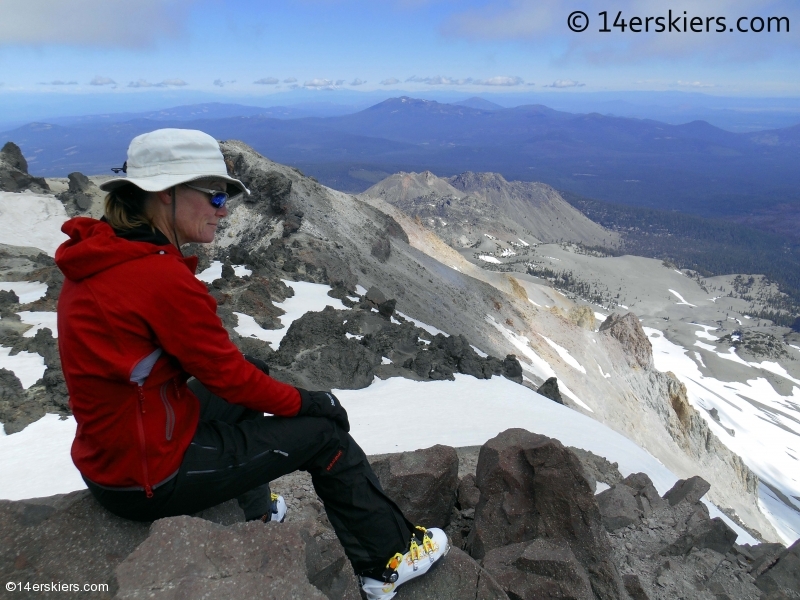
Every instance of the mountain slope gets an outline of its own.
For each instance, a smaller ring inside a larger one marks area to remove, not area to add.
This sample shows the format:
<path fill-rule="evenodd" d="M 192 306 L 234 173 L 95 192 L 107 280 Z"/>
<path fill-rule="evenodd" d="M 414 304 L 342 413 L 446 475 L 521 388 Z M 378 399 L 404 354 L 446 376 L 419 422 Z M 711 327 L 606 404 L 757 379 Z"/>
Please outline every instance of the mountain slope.
<path fill-rule="evenodd" d="M 360 197 L 381 198 L 412 217 L 419 218 L 449 244 L 455 248 L 471 247 L 494 252 L 496 245 L 489 240 L 496 239 L 516 247 L 544 242 L 571 241 L 593 246 L 610 246 L 616 243 L 618 236 L 592 222 L 570 205 L 550 186 L 534 182 L 508 182 L 500 174 L 467 172 L 448 179 L 439 178 L 428 171 L 422 173 L 396 173 L 368 189 Z"/>

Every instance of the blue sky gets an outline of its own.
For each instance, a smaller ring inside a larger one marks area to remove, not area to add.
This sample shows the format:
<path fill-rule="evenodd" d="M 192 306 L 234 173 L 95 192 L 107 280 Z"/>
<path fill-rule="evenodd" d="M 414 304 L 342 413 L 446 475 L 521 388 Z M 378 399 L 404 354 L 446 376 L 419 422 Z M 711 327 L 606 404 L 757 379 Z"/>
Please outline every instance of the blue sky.
<path fill-rule="evenodd" d="M 84 98 L 88 108 L 104 97 L 120 99 L 121 106 L 171 91 L 269 103 L 265 96 L 297 89 L 325 92 L 402 90 L 406 92 L 454 91 L 479 94 L 540 92 L 573 93 L 612 91 L 693 91 L 726 96 L 800 96 L 800 1 L 710 0 L 699 2 L 648 0 L 500 0 L 285 0 L 281 1 L 157 0 L 1 0 L 0 5 L 0 103 L 13 104 L 15 96 L 45 107 L 68 95 Z M 666 15 L 669 8 L 677 15 L 725 18 L 731 28 L 739 17 L 789 17 L 790 33 L 664 33 L 600 32 L 599 11 L 622 12 L 624 18 Z M 566 18 L 573 10 L 582 10 L 589 16 L 590 26 L 583 34 L 569 31 Z"/>

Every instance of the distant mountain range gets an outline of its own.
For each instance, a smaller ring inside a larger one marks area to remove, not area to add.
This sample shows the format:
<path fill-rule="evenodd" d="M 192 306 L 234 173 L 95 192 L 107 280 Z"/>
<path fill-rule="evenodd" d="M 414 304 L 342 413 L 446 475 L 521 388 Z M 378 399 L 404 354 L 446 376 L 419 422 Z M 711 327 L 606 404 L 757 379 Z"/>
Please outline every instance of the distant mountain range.
<path fill-rule="evenodd" d="M 358 113 L 321 118 L 291 118 L 292 114 L 252 114 L 225 116 L 231 105 L 189 107 L 139 114 L 123 122 L 90 117 L 67 125 L 34 123 L 0 134 L 0 143 L 10 140 L 18 144 L 29 159 L 31 171 L 38 175 L 65 176 L 70 172 L 103 173 L 125 161 L 125 149 L 133 136 L 158 127 L 189 127 L 201 129 L 220 139 L 241 139 L 272 159 L 299 167 L 330 187 L 358 193 L 396 171 L 431 171 L 440 176 L 452 176 L 465 171 L 495 171 L 509 180 L 536 181 L 591 198 L 632 205 L 680 211 L 710 217 L 731 217 L 756 221 L 766 228 L 776 218 L 763 216 L 776 212 L 796 216 L 800 212 L 790 208 L 800 204 L 800 126 L 752 133 L 730 133 L 700 121 L 672 126 L 658 121 L 561 112 L 537 104 L 505 109 L 473 99 L 454 105 L 403 97 L 387 100 Z"/>

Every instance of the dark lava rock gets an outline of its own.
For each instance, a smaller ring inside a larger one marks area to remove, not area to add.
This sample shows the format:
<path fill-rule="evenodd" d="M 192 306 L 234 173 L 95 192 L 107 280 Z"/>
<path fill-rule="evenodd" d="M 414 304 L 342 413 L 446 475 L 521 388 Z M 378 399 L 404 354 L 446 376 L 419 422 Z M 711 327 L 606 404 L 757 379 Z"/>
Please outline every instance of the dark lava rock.
<path fill-rule="evenodd" d="M 663 555 L 686 555 L 694 548 L 702 549 L 707 548 L 724 555 L 732 548 L 738 535 L 720 518 L 716 517 L 690 528 L 675 541 L 659 553 Z"/>
<path fill-rule="evenodd" d="M 482 494 L 475 513 L 475 523 L 468 541 L 472 556 L 481 559 L 492 549 L 540 538 L 565 541 L 578 561 L 588 574 L 594 594 L 601 599 L 624 598 L 621 579 L 610 557 L 611 549 L 593 493 L 577 457 L 556 440 L 520 429 L 509 429 L 484 444 L 480 451 L 475 481 Z"/>
<path fill-rule="evenodd" d="M 775 564 L 758 576 L 755 582 L 757 587 L 767 593 L 787 592 L 796 594 L 795 598 L 800 596 L 800 540 L 796 540 L 790 547 L 783 551 Z"/>
<path fill-rule="evenodd" d="M 695 476 L 685 480 L 678 480 L 674 485 L 663 497 L 666 500 L 673 506 L 683 501 L 690 503 L 698 502 L 710 489 L 711 485 L 700 476 Z"/>
<path fill-rule="evenodd" d="M 12 289 L 8 291 L 0 291 L 0 309 L 18 308 L 15 306 L 19 304 L 19 298 Z"/>
<path fill-rule="evenodd" d="M 457 490 L 457 500 L 458 504 L 462 510 L 469 509 L 474 509 L 478 504 L 480 497 L 480 491 L 475 484 L 476 480 L 474 474 L 469 473 L 462 478 L 459 482 Z"/>
<path fill-rule="evenodd" d="M 522 374 L 522 368 L 518 360 L 515 355 L 507 355 L 502 364 L 502 372 L 503 376 L 517 383 L 522 384 L 523 379 Z"/>
<path fill-rule="evenodd" d="M 635 492 L 637 504 L 643 515 L 647 517 L 655 510 L 659 509 L 668 504 L 664 499 L 662 499 L 648 475 L 644 473 L 633 473 L 621 481 Z"/>
<path fill-rule="evenodd" d="M 88 211 L 92 206 L 94 197 L 99 191 L 89 178 L 79 172 L 73 172 L 68 175 L 69 186 L 67 191 L 56 196 L 64 203 L 68 213 L 72 215 L 82 213 Z"/>
<path fill-rule="evenodd" d="M 378 288 L 373 286 L 369 289 L 365 295 L 365 300 L 371 305 L 377 308 L 379 306 L 387 300 L 384 294 Z"/>
<path fill-rule="evenodd" d="M 32 177 L 28 172 L 28 165 L 19 147 L 9 140 L 0 151 L 0 191 L 19 192 L 28 189 L 37 193 L 48 192 L 50 188 L 43 178 Z"/>
<path fill-rule="evenodd" d="M 292 383 L 310 389 L 361 389 L 370 385 L 374 378 L 374 368 L 381 364 L 381 357 L 370 350 L 357 339 L 347 339 L 342 311 L 337 311 L 331 307 L 327 307 L 323 311 L 307 313 L 292 323 L 282 341 L 279 349 L 271 360 L 271 364 L 284 368 Z"/>
<path fill-rule="evenodd" d="M 607 333 L 618 340 L 626 355 L 629 365 L 634 368 L 651 369 L 653 365 L 652 345 L 644 332 L 637 316 L 633 313 L 628 313 L 624 316 L 612 313 L 600 326 L 599 331 Z"/>
<path fill-rule="evenodd" d="M 556 377 L 550 377 L 538 388 L 537 393 L 560 404 L 564 405 L 564 402 L 559 390 L 557 379 Z"/>
<path fill-rule="evenodd" d="M 377 258 L 381 263 L 385 263 L 388 259 L 391 253 L 391 245 L 390 240 L 386 237 L 383 237 L 376 239 L 371 248 L 371 255 Z"/>
<path fill-rule="evenodd" d="M 568 543 L 562 539 L 547 539 L 541 538 L 533 541 L 514 544 L 491 550 L 486 555 L 483 561 L 484 568 L 491 574 L 510 598 L 568 598 L 576 600 L 595 600 L 587 573 L 574 555 Z"/>
<path fill-rule="evenodd" d="M 634 574 L 623 575 L 623 582 L 626 590 L 632 599 L 633 600 L 650 600 L 642 585 L 642 584 L 638 576 Z"/>
<path fill-rule="evenodd" d="M 458 455 L 453 447 L 436 445 L 426 449 L 390 455 L 372 462 L 371 464 L 384 490 L 397 504 L 409 520 L 416 525 L 444 528 L 448 525 L 456 497 L 456 491 L 458 484 Z"/>
<path fill-rule="evenodd" d="M 786 549 L 785 545 L 778 543 L 764 543 L 753 546 L 745 545 L 746 550 L 752 558 L 752 563 L 748 571 L 752 576 L 757 578 L 764 572 L 774 565 Z"/>
<path fill-rule="evenodd" d="M 601 513 L 603 524 L 608 531 L 613 531 L 639 522 L 642 513 L 636 500 L 635 491 L 626 485 L 620 483 L 612 486 L 595 497 Z"/>
<path fill-rule="evenodd" d="M 265 524 L 258 521 L 225 527 L 192 517 L 182 516 L 158 520 L 152 524 L 148 538 L 116 568 L 119 590 L 116 597 L 121 600 L 143 598 L 302 598 L 327 600 L 326 596 L 310 582 L 305 568 L 307 539 L 301 527 L 290 524 Z"/>
<path fill-rule="evenodd" d="M 508 596 L 489 573 L 463 551 L 453 546 L 447 556 L 439 561 L 426 575 L 410 581 L 398 589 L 397 600 L 462 600 L 466 599 L 485 600 L 508 600 Z"/>
<path fill-rule="evenodd" d="M 99 505 L 88 491 L 84 490 L 64 495 L 13 502 L 0 500 L 0 571 L 3 581 L 19 581 L 40 582 L 47 581 L 104 583 L 109 585 L 109 592 L 93 595 L 98 598 L 111 598 L 117 590 L 114 570 L 148 535 L 149 524 L 130 521 L 114 516 Z"/>

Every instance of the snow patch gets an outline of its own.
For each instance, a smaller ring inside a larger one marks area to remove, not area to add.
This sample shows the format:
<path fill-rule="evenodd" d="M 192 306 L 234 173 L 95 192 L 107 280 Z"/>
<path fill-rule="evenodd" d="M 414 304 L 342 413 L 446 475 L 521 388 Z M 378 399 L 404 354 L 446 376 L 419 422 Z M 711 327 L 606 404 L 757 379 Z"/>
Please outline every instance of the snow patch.
<path fill-rule="evenodd" d="M 518 238 L 519 241 L 523 246 L 528 247 L 531 245 L 520 238 Z"/>
<path fill-rule="evenodd" d="M 502 264 L 502 262 L 496 258 L 492 256 L 484 255 L 479 255 L 477 259 L 494 264 Z"/>
<path fill-rule="evenodd" d="M 488 357 L 488 354 L 484 352 L 472 344 L 471 347 L 480 357 L 484 358 Z"/>
<path fill-rule="evenodd" d="M 222 261 L 213 261 L 209 267 L 196 275 L 197 278 L 202 281 L 209 284 L 222 277 Z M 252 274 L 252 271 L 243 265 L 232 265 L 235 275 L 238 277 L 248 276 Z"/>
<path fill-rule="evenodd" d="M 677 292 L 671 289 L 667 290 L 678 298 L 681 301 L 675 304 L 680 305 L 686 305 L 692 307 L 696 307 L 696 305 L 691 304 L 685 301 L 685 299 Z"/>
<path fill-rule="evenodd" d="M 438 334 L 441 334 L 448 338 L 450 335 L 435 327 L 413 318 L 398 311 L 394 311 L 399 315 L 408 321 L 412 322 L 416 326 L 421 328 L 427 331 L 434 336 Z"/>
<path fill-rule="evenodd" d="M 39 330 L 46 327 L 50 329 L 54 338 L 58 338 L 57 323 L 57 313 L 44 311 L 22 311 L 17 313 L 20 317 L 21 321 L 26 324 L 33 325 L 33 327 L 24 333 L 22 337 L 34 337 Z"/>
<path fill-rule="evenodd" d="M 23 281 L 15 282 L 0 282 L 0 291 L 13 291 L 18 296 L 20 304 L 26 304 L 37 300 L 45 296 L 48 287 L 46 283 Z"/>
<path fill-rule="evenodd" d="M 566 349 L 547 337 L 541 334 L 539 334 L 558 354 L 567 364 L 584 374 L 586 374 L 586 370 Z"/>
<path fill-rule="evenodd" d="M 15 500 L 50 496 L 85 489 L 86 485 L 71 460 L 70 450 L 77 426 L 73 416 L 62 421 L 57 414 L 48 414 L 41 419 L 31 424 L 21 431 L 12 435 L 0 435 L 0 454 L 3 458 L 3 467 L 0 471 L 0 499 Z"/>
<path fill-rule="evenodd" d="M 14 193 L 0 191 L 0 243 L 17 246 L 34 247 L 42 250 L 50 256 L 54 256 L 56 248 L 69 237 L 61 231 L 61 226 L 68 218 L 62 203 L 52 195 L 34 194 L 30 192 Z"/>
<path fill-rule="evenodd" d="M 305 282 L 298 282 L 283 280 L 286 285 L 294 290 L 294 296 L 287 299 L 283 302 L 274 304 L 286 312 L 278 318 L 284 327 L 280 329 L 262 329 L 251 316 L 235 312 L 240 322 L 234 330 L 244 337 L 254 337 L 269 343 L 273 350 L 277 350 L 290 325 L 307 312 L 321 312 L 327 305 L 339 310 L 347 310 L 340 300 L 327 295 L 332 288 L 328 285 Z"/>
<path fill-rule="evenodd" d="M 21 382 L 23 389 L 26 389 L 30 387 L 43 376 L 46 368 L 43 357 L 37 353 L 31 353 L 26 351 L 22 351 L 12 356 L 10 354 L 11 348 L 0 346 L 0 368 L 4 368 L 13 372 Z"/>

